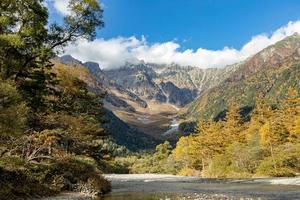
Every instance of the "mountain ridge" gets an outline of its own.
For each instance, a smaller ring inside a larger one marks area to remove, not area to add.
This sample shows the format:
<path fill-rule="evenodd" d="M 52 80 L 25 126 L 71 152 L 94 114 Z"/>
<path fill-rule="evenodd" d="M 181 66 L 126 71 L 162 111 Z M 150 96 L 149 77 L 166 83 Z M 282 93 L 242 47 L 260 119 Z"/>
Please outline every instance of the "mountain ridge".
<path fill-rule="evenodd" d="M 260 93 L 271 104 L 275 104 L 283 98 L 289 87 L 292 87 L 300 91 L 300 84 L 299 80 L 300 74 L 300 37 L 298 34 L 294 34 L 264 49 L 256 54 L 245 60 L 235 72 L 231 76 L 227 78 L 220 84 L 206 91 L 188 106 L 187 111 L 184 117 L 189 120 L 196 120 L 200 118 L 215 118 L 223 112 L 225 112 L 230 102 L 237 102 L 241 108 L 251 107 L 254 105 L 256 96 Z"/>

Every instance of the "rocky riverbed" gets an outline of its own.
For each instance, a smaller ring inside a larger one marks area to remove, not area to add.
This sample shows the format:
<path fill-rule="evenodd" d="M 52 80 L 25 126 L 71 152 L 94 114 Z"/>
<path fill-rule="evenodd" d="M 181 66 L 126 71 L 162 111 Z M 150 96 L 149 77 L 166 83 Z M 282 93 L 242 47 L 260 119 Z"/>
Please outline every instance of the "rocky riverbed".
<path fill-rule="evenodd" d="M 105 196 L 104 200 L 137 200 L 141 199 L 149 200 L 162 199 L 167 200 L 176 199 L 192 199 L 196 200 L 209 199 L 215 200 L 240 199 L 252 199 L 267 200 L 300 199 L 300 178 L 272 178 L 250 179 L 208 179 L 196 177 L 188 177 L 168 175 L 146 174 L 141 174 L 119 175 L 112 174 L 105 177 L 112 181 L 113 188 L 112 193 Z"/>
<path fill-rule="evenodd" d="M 126 174 L 124 175 L 110 174 L 104 176 L 112 182 L 113 188 L 111 193 L 103 197 L 104 200 L 186 200 L 300 200 L 300 178 L 270 178 L 248 179 L 208 179 L 196 177 L 188 177 L 168 175 L 148 174 Z M 42 200 L 93 200 L 89 197 L 87 197 L 79 193 L 65 193 L 58 196 L 49 198 L 45 198 Z"/>

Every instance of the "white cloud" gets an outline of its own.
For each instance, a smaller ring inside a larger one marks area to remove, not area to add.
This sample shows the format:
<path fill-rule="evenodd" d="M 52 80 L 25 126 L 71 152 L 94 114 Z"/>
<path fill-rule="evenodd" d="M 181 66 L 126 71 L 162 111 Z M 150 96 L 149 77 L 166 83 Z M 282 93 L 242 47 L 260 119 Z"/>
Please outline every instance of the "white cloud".
<path fill-rule="evenodd" d="M 97 39 L 90 42 L 83 40 L 79 41 L 75 44 L 69 45 L 66 49 L 66 54 L 70 54 L 76 58 L 85 61 L 94 61 L 99 63 L 104 68 L 108 68 L 119 67 L 123 65 L 127 62 L 137 62 L 141 60 L 148 62 L 160 64 L 165 64 L 176 63 L 182 65 L 190 65 L 202 68 L 215 67 L 221 67 L 241 61 L 270 45 L 275 43 L 280 40 L 295 33 L 300 33 L 300 21 L 293 22 L 290 22 L 286 25 L 280 28 L 271 34 L 263 34 L 255 36 L 239 50 L 232 48 L 225 47 L 220 50 L 210 50 L 202 48 L 198 48 L 197 50 L 189 49 L 180 52 L 180 44 L 174 41 L 170 41 L 162 43 L 148 44 L 145 38 L 138 39 L 135 37 L 126 38 L 122 37 L 114 38 L 106 40 L 102 39 Z"/>
<path fill-rule="evenodd" d="M 68 7 L 69 1 L 70 0 L 52 0 L 53 6 L 61 15 L 69 15 L 70 13 L 70 11 Z"/>
<path fill-rule="evenodd" d="M 43 2 L 46 7 L 50 7 L 49 4 L 51 4 L 56 11 L 61 15 L 63 16 L 68 15 L 72 14 L 71 13 L 70 9 L 68 8 L 69 2 L 69 0 L 47 0 Z M 100 2 L 100 5 L 102 9 L 107 7 L 104 3 Z"/>
<path fill-rule="evenodd" d="M 125 38 L 119 37 L 121 38 L 115 38 L 108 40 L 101 39 L 97 39 L 91 42 L 84 40 L 77 41 L 77 45 L 71 45 L 66 48 L 66 54 L 70 54 L 76 58 L 82 61 L 92 61 L 99 62 L 100 66 L 107 67 L 118 67 L 122 65 L 126 62 L 131 62 L 135 63 L 139 61 L 133 54 L 132 50 L 138 48 L 142 46 L 144 41 L 136 39 L 135 37 Z"/>

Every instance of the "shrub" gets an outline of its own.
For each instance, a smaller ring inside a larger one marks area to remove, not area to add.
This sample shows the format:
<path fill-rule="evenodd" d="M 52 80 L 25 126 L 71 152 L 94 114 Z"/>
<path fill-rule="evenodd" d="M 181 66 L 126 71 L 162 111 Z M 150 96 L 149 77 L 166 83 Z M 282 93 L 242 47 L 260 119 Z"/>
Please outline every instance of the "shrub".
<path fill-rule="evenodd" d="M 35 166 L 27 164 L 22 158 L 16 157 L 4 157 L 6 158 L 1 158 L 0 163 L 0 199 L 17 199 L 20 197 L 24 197 L 45 196 L 50 195 L 56 192 L 49 187 L 44 182 L 39 180 L 39 177 L 36 177 L 34 173 L 33 175 L 30 171 L 34 171 Z"/>
<path fill-rule="evenodd" d="M 82 185 L 86 185 L 84 192 L 87 191 L 88 186 L 91 186 L 90 190 L 96 193 L 102 194 L 110 191 L 110 183 L 100 175 L 100 171 L 97 167 L 96 163 L 93 159 L 85 157 L 80 157 L 69 156 L 60 158 L 55 161 L 47 172 L 46 181 L 50 182 L 52 187 L 58 189 L 56 188 L 75 190 L 82 190 Z M 64 183 L 67 185 L 62 185 Z"/>
<path fill-rule="evenodd" d="M 25 160 L 19 157 L 2 157 L 0 161 L 0 198 L 9 199 L 14 199 L 22 197 L 28 197 L 47 196 L 65 190 L 85 192 L 91 195 L 100 195 L 109 192 L 111 188 L 110 182 L 105 179 L 97 168 L 97 164 L 93 159 L 81 156 L 82 157 L 70 156 L 64 156 L 66 157 L 56 158 L 46 163 L 39 163 L 37 164 L 25 162 Z"/>
<path fill-rule="evenodd" d="M 265 158 L 261 163 L 258 168 L 256 172 L 257 175 L 270 176 L 282 177 L 283 176 L 296 176 L 300 171 L 300 144 L 292 144 L 288 143 L 286 144 L 278 147 L 275 152 L 274 157 L 270 156 Z"/>
<path fill-rule="evenodd" d="M 203 172 L 204 176 L 207 176 L 215 178 L 226 178 L 230 171 L 229 166 L 231 165 L 230 158 L 228 158 L 228 156 L 220 154 L 220 155 L 215 156 L 208 167 L 207 171 L 205 171 Z"/>
<path fill-rule="evenodd" d="M 186 167 L 182 168 L 179 172 L 178 175 L 185 176 L 200 176 L 201 174 L 201 172 L 197 170 Z"/>

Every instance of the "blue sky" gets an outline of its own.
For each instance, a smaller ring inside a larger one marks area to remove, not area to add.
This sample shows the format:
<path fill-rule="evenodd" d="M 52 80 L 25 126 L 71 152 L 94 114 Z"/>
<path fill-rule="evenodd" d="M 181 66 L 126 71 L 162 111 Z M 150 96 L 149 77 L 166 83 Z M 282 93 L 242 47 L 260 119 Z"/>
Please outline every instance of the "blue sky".
<path fill-rule="evenodd" d="M 203 68 L 212 67 L 221 67 L 241 61 L 268 46 L 296 32 L 300 33 L 300 0 L 101 0 L 103 6 L 105 27 L 98 31 L 97 38 L 94 42 L 82 41 L 77 45 L 71 45 L 66 48 L 66 52 L 83 61 L 90 60 L 98 62 L 104 67 L 117 67 L 127 62 L 137 62 L 141 60 L 162 64 L 176 63 L 183 65 L 191 65 Z M 66 12 L 66 6 L 69 0 L 48 0 L 50 9 L 51 21 L 59 21 Z"/>
<path fill-rule="evenodd" d="M 197 48 L 201 47 L 211 49 L 219 49 L 227 46 L 239 48 L 253 36 L 262 33 L 268 33 L 275 30 L 279 27 L 286 24 L 290 21 L 300 19 L 300 0 L 103 0 L 105 7 L 104 19 L 106 26 L 103 30 L 99 31 L 99 37 L 109 38 L 113 37 L 122 36 L 128 37 L 134 35 L 138 37 L 144 34 L 149 42 L 162 42 L 177 39 L 185 48 Z"/>

